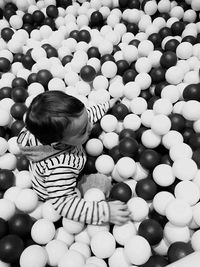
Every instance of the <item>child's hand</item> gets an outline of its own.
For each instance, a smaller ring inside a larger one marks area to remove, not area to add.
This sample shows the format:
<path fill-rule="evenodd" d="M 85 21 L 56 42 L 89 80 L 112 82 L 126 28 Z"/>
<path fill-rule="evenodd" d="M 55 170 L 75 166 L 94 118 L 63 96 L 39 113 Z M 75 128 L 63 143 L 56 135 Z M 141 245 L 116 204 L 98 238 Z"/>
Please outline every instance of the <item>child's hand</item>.
<path fill-rule="evenodd" d="M 110 109 L 111 108 L 116 104 L 116 102 L 120 101 L 120 98 L 113 98 L 109 100 Z"/>
<path fill-rule="evenodd" d="M 130 218 L 129 219 L 130 213 L 126 204 L 120 201 L 116 200 L 117 201 L 112 201 L 108 202 L 108 203 L 110 210 L 110 222 L 117 225 L 123 225 L 123 224 L 128 222 Z"/>

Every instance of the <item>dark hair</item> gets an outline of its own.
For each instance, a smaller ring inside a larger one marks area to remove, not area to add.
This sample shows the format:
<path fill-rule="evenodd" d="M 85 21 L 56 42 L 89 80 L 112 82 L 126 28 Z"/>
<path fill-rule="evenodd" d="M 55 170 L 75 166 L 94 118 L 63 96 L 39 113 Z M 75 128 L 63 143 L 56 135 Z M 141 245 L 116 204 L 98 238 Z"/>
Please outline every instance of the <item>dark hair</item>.
<path fill-rule="evenodd" d="M 57 142 L 61 140 L 63 136 L 63 132 L 69 124 L 72 118 L 78 117 L 83 110 L 84 109 L 84 105 L 81 101 L 76 98 L 61 91 L 54 90 L 52 91 L 47 91 L 36 96 L 32 101 L 27 111 L 25 119 L 25 123 L 28 130 L 43 144 L 50 144 L 54 142 Z"/>

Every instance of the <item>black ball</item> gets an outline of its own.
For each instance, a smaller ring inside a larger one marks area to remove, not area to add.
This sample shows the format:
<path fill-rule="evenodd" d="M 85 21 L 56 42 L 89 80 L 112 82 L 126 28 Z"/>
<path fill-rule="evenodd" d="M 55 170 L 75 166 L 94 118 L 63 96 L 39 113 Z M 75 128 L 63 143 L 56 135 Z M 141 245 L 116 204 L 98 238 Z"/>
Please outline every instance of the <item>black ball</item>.
<path fill-rule="evenodd" d="M 134 34 L 135 35 L 139 32 L 139 28 L 137 24 L 135 23 L 128 23 L 126 26 L 127 32 L 130 32 Z"/>
<path fill-rule="evenodd" d="M 93 81 L 96 76 L 96 70 L 94 69 L 95 68 L 89 65 L 86 65 L 82 67 L 80 71 L 80 75 L 82 79 L 86 82 L 90 82 Z"/>
<path fill-rule="evenodd" d="M 173 113 L 168 116 L 171 122 L 171 130 L 175 130 L 179 132 L 183 130 L 185 127 L 185 119 L 181 114 L 175 113 Z"/>
<path fill-rule="evenodd" d="M 10 111 L 10 113 L 14 119 L 19 120 L 23 120 L 23 117 L 25 113 L 27 110 L 27 106 L 23 103 L 22 103 L 16 102 L 18 103 L 14 103 L 11 108 Z"/>
<path fill-rule="evenodd" d="M 0 169 L 0 190 L 6 190 L 14 185 L 15 180 L 15 176 L 13 172 L 11 170 L 5 169 Z"/>
<path fill-rule="evenodd" d="M 6 131 L 5 127 L 1 126 L 0 127 L 0 137 L 3 137 L 3 139 L 6 135 Z"/>
<path fill-rule="evenodd" d="M 56 57 L 58 57 L 58 53 L 56 49 L 54 47 L 50 46 L 48 47 L 47 47 L 45 51 L 46 51 L 47 55 L 47 58 Z"/>
<path fill-rule="evenodd" d="M 84 167 L 83 172 L 84 174 L 88 174 L 97 173 L 97 170 L 95 166 L 96 158 L 97 157 L 88 156 Z"/>
<path fill-rule="evenodd" d="M 197 42 L 197 40 L 195 36 L 189 35 L 184 37 L 183 37 L 181 42 L 188 42 L 192 44 L 193 45 L 195 45 Z"/>
<path fill-rule="evenodd" d="M 23 251 L 24 247 L 24 244 L 21 238 L 16 235 L 10 234 L 5 236 L 1 239 L 0 240 L 0 260 L 7 263 L 13 263 L 19 260 L 20 256 Z"/>
<path fill-rule="evenodd" d="M 61 62 L 64 67 L 67 63 L 71 62 L 72 58 L 73 60 L 73 56 L 71 55 L 67 55 L 63 57 L 61 61 Z"/>
<path fill-rule="evenodd" d="M 192 83 L 188 85 L 184 88 L 183 93 L 183 97 L 185 101 L 191 100 L 195 100 L 200 101 L 200 83 L 197 83 L 195 84 Z"/>
<path fill-rule="evenodd" d="M 16 120 L 11 124 L 10 131 L 11 136 L 18 136 L 18 135 L 22 129 L 25 125 L 24 121 L 22 120 Z"/>
<path fill-rule="evenodd" d="M 140 95 L 139 93 L 139 97 L 140 97 L 144 98 L 148 103 L 149 99 L 153 96 L 152 95 L 149 89 L 144 89 L 146 90 L 141 90 Z"/>
<path fill-rule="evenodd" d="M 0 217 L 0 239 L 6 235 L 7 235 L 9 231 L 8 226 L 8 222 L 7 221 Z"/>
<path fill-rule="evenodd" d="M 122 8 L 127 8 L 129 0 L 121 0 L 117 1 L 119 2 L 119 7 Z"/>
<path fill-rule="evenodd" d="M 2 87 L 0 90 L 0 100 L 6 98 L 11 98 L 11 94 L 12 88 L 10 87 Z"/>
<path fill-rule="evenodd" d="M 49 82 L 53 77 L 50 71 L 45 69 L 41 69 L 43 70 L 39 70 L 36 76 L 37 82 L 41 84 L 45 87 L 47 87 L 47 86 Z"/>
<path fill-rule="evenodd" d="M 178 241 L 173 243 L 169 246 L 167 254 L 169 262 L 171 263 L 177 261 L 190 254 L 194 251 L 190 243 L 189 243 Z"/>
<path fill-rule="evenodd" d="M 12 16 L 15 15 L 16 15 L 16 10 L 15 10 L 12 8 L 5 8 L 4 11 L 4 16 L 7 21 L 9 21 Z"/>
<path fill-rule="evenodd" d="M 156 220 L 150 219 L 144 219 L 140 224 L 138 229 L 138 233 L 139 235 L 144 237 L 149 243 L 152 246 L 157 244 L 162 240 L 163 236 L 163 229 L 161 225 Z"/>
<path fill-rule="evenodd" d="M 114 56 L 110 54 L 107 54 L 103 55 L 100 59 L 101 65 L 107 61 L 111 61 L 115 62 Z"/>
<path fill-rule="evenodd" d="M 168 219 L 164 216 L 160 214 L 153 209 L 151 211 L 150 209 L 149 216 L 148 214 L 149 218 L 153 219 L 158 222 L 159 222 L 160 225 L 164 228 L 164 227 L 168 221 Z"/>
<path fill-rule="evenodd" d="M 12 86 L 13 88 L 18 87 L 22 87 L 27 88 L 27 82 L 24 78 L 20 77 L 15 77 L 17 78 L 14 78 L 12 82 Z"/>
<path fill-rule="evenodd" d="M 13 215 L 8 221 L 9 230 L 10 234 L 13 234 L 17 235 L 22 238 L 26 238 L 30 235 L 31 229 L 35 221 L 30 215 L 23 213 L 17 213 Z"/>
<path fill-rule="evenodd" d="M 138 181 L 136 185 L 135 189 L 137 196 L 142 198 L 147 201 L 152 200 L 157 193 L 158 191 L 158 187 L 154 180 L 149 177 L 143 179 Z"/>
<path fill-rule="evenodd" d="M 34 21 L 32 14 L 28 13 L 25 13 L 22 18 L 24 24 L 28 24 L 33 25 Z"/>
<path fill-rule="evenodd" d="M 93 13 L 91 14 L 89 23 L 90 27 L 101 27 L 103 25 L 104 21 L 102 13 L 98 11 L 93 11 L 95 12 L 91 12 Z"/>
<path fill-rule="evenodd" d="M 152 79 L 152 83 L 153 83 L 157 84 L 162 82 L 165 81 L 165 75 L 166 71 L 163 67 L 159 66 L 159 67 L 152 68 L 149 74 L 150 75 Z"/>
<path fill-rule="evenodd" d="M 177 36 L 178 34 L 180 37 L 185 28 L 185 23 L 181 21 L 177 21 L 175 22 L 171 25 L 171 29 L 173 36 Z"/>
<path fill-rule="evenodd" d="M 16 102 L 25 102 L 26 98 L 28 97 L 28 93 L 26 89 L 22 87 L 15 87 L 11 92 L 11 98 Z"/>
<path fill-rule="evenodd" d="M 10 27 L 6 27 L 2 29 L 1 32 L 1 37 L 2 37 L 4 41 L 9 42 L 7 41 L 11 40 L 12 37 L 14 33 L 13 29 L 9 28 Z"/>
<path fill-rule="evenodd" d="M 56 29 L 56 25 L 54 19 L 50 17 L 46 17 L 43 22 L 42 25 L 48 25 L 54 32 Z"/>
<path fill-rule="evenodd" d="M 138 74 L 136 70 L 132 69 L 127 69 L 124 73 L 122 77 L 123 83 L 125 84 L 131 81 L 134 81 L 136 76 L 138 75 L 136 74 Z"/>
<path fill-rule="evenodd" d="M 79 36 L 78 35 L 79 31 L 77 30 L 72 30 L 69 35 L 69 37 L 75 39 L 78 43 L 79 41 Z"/>
<path fill-rule="evenodd" d="M 154 92 L 155 96 L 161 97 L 161 93 L 163 88 L 168 85 L 168 82 L 167 81 L 163 81 L 158 83 L 155 85 L 155 87 Z"/>
<path fill-rule="evenodd" d="M 113 200 L 119 200 L 123 202 L 127 202 L 132 196 L 132 191 L 131 189 L 127 184 L 123 182 L 119 182 L 119 183 L 114 184 L 110 191 L 110 195 L 109 197 Z"/>
<path fill-rule="evenodd" d="M 136 134 L 134 130 L 128 128 L 124 128 L 124 129 L 120 131 L 119 136 L 119 140 L 120 142 L 123 138 L 127 138 L 126 137 L 135 139 L 136 138 Z"/>
<path fill-rule="evenodd" d="M 168 265 L 168 261 L 164 256 L 156 255 L 152 255 L 146 263 L 142 265 L 139 266 L 142 267 L 163 267 Z"/>
<path fill-rule="evenodd" d="M 17 160 L 16 167 L 18 171 L 27 170 L 29 169 L 29 161 L 25 156 L 21 155 L 19 155 L 18 157 L 17 155 Z"/>
<path fill-rule="evenodd" d="M 43 12 L 39 10 L 35 10 L 32 15 L 34 22 L 38 24 L 38 25 L 42 24 L 43 20 L 44 22 L 45 16 Z"/>
<path fill-rule="evenodd" d="M 22 62 L 22 59 L 24 55 L 22 54 L 24 53 L 17 53 L 15 54 L 14 54 L 13 58 L 13 62 Z"/>
<path fill-rule="evenodd" d="M 83 41 L 87 43 L 89 43 L 91 39 L 91 35 L 90 35 L 89 31 L 88 31 L 84 29 L 82 31 L 81 29 L 78 33 L 78 35 L 79 41 Z"/>
<path fill-rule="evenodd" d="M 181 43 L 176 39 L 172 39 L 168 40 L 165 44 L 164 48 L 167 52 L 168 51 L 176 52 L 177 46 Z"/>
<path fill-rule="evenodd" d="M 59 13 L 58 10 L 58 8 L 54 5 L 49 5 L 48 7 L 47 5 L 46 12 L 47 16 L 49 16 L 51 18 L 57 18 Z"/>
<path fill-rule="evenodd" d="M 149 35 L 148 40 L 152 42 L 154 46 L 154 48 L 162 47 L 161 46 L 162 39 L 159 33 L 153 33 Z"/>
<path fill-rule="evenodd" d="M 87 50 L 88 59 L 89 58 L 90 58 L 94 57 L 100 59 L 101 56 L 98 48 L 93 46 L 91 47 Z"/>
<path fill-rule="evenodd" d="M 189 139 L 188 145 L 189 144 L 192 148 L 193 149 L 200 149 L 200 133 L 193 133 Z"/>
<path fill-rule="evenodd" d="M 119 143 L 119 149 L 121 154 L 125 157 L 125 156 L 130 157 L 134 157 L 136 155 L 138 147 L 138 144 L 136 140 L 132 138 L 126 137 L 127 138 L 123 138 Z"/>
<path fill-rule="evenodd" d="M 90 134 L 90 138 L 98 138 L 102 132 L 102 130 L 101 126 L 99 122 L 96 122 L 93 127 Z"/>
<path fill-rule="evenodd" d="M 117 70 L 117 74 L 122 76 L 124 73 L 129 67 L 129 63 L 125 60 L 121 59 L 123 60 L 119 60 L 116 62 Z"/>
<path fill-rule="evenodd" d="M 65 9 L 69 6 L 72 5 L 72 0 L 57 0 L 59 1 L 55 1 L 59 3 L 59 6 Z"/>
<path fill-rule="evenodd" d="M 196 163 L 199 169 L 200 167 L 200 149 L 195 149 L 193 152 L 192 158 Z"/>
<path fill-rule="evenodd" d="M 162 67 L 167 68 L 169 68 L 176 65 L 177 61 L 177 56 L 175 52 L 169 51 L 167 51 L 163 53 L 160 59 L 160 63 Z"/>
<path fill-rule="evenodd" d="M 37 82 L 37 73 L 32 73 L 28 76 L 27 81 L 29 86 L 31 83 Z"/>
<path fill-rule="evenodd" d="M 138 0 L 129 0 L 128 3 L 128 8 L 132 9 L 136 8 L 134 9 L 140 9 L 140 1 Z"/>
<path fill-rule="evenodd" d="M 132 46 L 138 47 L 140 43 L 140 40 L 136 39 L 134 39 L 130 41 L 129 44 L 130 45 L 134 45 Z"/>
<path fill-rule="evenodd" d="M 25 29 L 23 30 L 27 31 L 28 34 L 30 35 L 30 34 L 34 28 L 34 26 L 30 24 L 26 23 L 27 24 L 23 24 L 22 29 Z"/>
<path fill-rule="evenodd" d="M 117 103 L 116 106 L 115 104 L 111 110 L 111 114 L 115 116 L 119 121 L 123 121 L 125 117 L 129 114 L 129 110 L 126 105 L 125 105 L 122 103 Z"/>
<path fill-rule="evenodd" d="M 151 149 L 148 149 L 144 150 L 142 154 L 141 153 L 139 161 L 141 165 L 145 168 L 149 170 L 151 170 L 157 166 L 158 165 L 160 161 L 160 157 L 159 152 L 158 154 L 155 150 Z"/>
<path fill-rule="evenodd" d="M 0 58 L 0 72 L 3 72 L 4 73 L 9 71 L 11 67 L 11 63 L 7 58 L 1 57 Z"/>
<path fill-rule="evenodd" d="M 160 29 L 158 33 L 159 33 L 162 39 L 163 39 L 168 36 L 172 36 L 172 32 L 170 28 L 168 27 L 164 27 Z"/>
<path fill-rule="evenodd" d="M 148 105 L 148 109 L 153 109 L 153 106 L 155 102 L 159 99 L 160 99 L 160 97 L 155 95 L 156 96 L 152 96 L 149 100 L 147 104 Z"/>
<path fill-rule="evenodd" d="M 115 163 L 117 163 L 117 162 L 122 156 L 121 152 L 120 154 L 119 146 L 117 145 L 115 146 L 108 151 L 108 154 L 111 156 Z"/>
<path fill-rule="evenodd" d="M 185 143 L 188 143 L 191 137 L 195 132 L 194 129 L 193 129 L 190 127 L 185 127 L 182 131 L 181 133 L 183 137 Z"/>
<path fill-rule="evenodd" d="M 22 57 L 22 61 L 21 61 L 23 66 L 25 66 L 23 67 L 29 70 L 31 70 L 33 65 L 36 63 L 32 58 L 31 55 L 27 54 Z"/>

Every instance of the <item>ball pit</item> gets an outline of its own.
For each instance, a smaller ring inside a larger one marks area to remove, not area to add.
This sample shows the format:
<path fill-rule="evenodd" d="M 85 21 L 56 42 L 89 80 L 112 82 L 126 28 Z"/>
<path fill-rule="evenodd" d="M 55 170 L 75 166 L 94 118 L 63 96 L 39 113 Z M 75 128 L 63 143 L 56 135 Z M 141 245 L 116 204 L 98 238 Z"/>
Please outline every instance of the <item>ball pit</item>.
<path fill-rule="evenodd" d="M 0 2 L 0 266 L 41 267 L 51 266 L 62 267 L 127 267 L 136 266 L 151 267 L 170 266 L 174 267 L 197 266 L 199 262 L 200 190 L 200 58 L 199 50 L 200 36 L 200 5 L 198 0 L 89 0 L 7 0 Z M 56 89 L 77 97 L 88 107 L 117 97 L 118 101 L 102 119 L 95 125 L 85 146 L 87 157 L 84 174 L 100 173 L 109 177 L 111 188 L 107 197 L 99 188 L 89 188 L 83 196 L 77 189 L 78 194 L 88 201 L 103 201 L 109 196 L 109 200 L 116 199 L 126 203 L 130 212 L 130 221 L 122 226 L 112 225 L 88 225 L 63 218 L 54 210 L 49 200 L 45 203 L 40 201 L 31 184 L 31 174 L 28 168 L 29 160 L 21 155 L 16 140 L 19 133 L 24 126 L 24 116 L 33 98 L 44 91 Z"/>

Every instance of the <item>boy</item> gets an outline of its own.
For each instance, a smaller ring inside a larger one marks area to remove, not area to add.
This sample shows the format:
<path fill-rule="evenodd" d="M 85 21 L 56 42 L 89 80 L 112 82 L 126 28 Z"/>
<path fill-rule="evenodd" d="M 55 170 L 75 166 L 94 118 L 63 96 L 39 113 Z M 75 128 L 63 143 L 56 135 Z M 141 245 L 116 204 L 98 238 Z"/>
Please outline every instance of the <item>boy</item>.
<path fill-rule="evenodd" d="M 47 91 L 35 97 L 28 108 L 25 119 L 25 127 L 18 136 L 18 143 L 22 153 L 30 160 L 30 171 L 32 175 L 32 186 L 42 201 L 50 200 L 54 208 L 58 211 L 60 215 L 73 220 L 89 224 L 102 224 L 108 222 L 119 225 L 126 223 L 129 219 L 129 212 L 125 203 L 118 201 L 114 201 L 106 202 L 105 200 L 99 201 L 86 201 L 78 196 L 76 189 L 75 191 L 78 177 L 84 166 L 86 161 L 86 155 L 82 146 L 88 138 L 93 124 L 103 116 L 114 104 L 116 100 L 113 100 L 87 108 L 84 105 L 80 100 L 63 92 L 54 90 L 56 91 Z"/>

